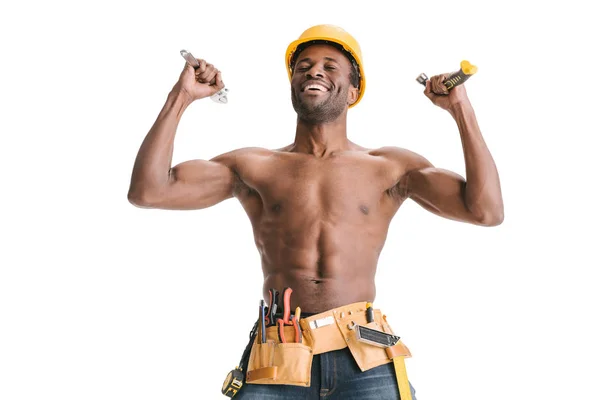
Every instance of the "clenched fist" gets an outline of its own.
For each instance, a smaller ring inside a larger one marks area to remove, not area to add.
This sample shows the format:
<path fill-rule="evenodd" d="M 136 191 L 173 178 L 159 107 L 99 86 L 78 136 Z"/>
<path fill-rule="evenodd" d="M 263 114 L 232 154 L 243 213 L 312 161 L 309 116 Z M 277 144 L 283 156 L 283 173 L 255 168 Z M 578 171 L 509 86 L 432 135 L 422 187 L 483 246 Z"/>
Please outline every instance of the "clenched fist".
<path fill-rule="evenodd" d="M 173 89 L 184 93 L 188 95 L 192 101 L 211 96 L 225 87 L 221 76 L 221 72 L 212 65 L 201 59 L 197 59 L 200 65 L 196 70 L 186 62 L 178 81 L 175 85 Z"/>
<path fill-rule="evenodd" d="M 464 85 L 455 86 L 450 90 L 447 89 L 443 82 L 450 74 L 441 74 L 432 77 L 426 81 L 426 85 L 424 93 L 434 104 L 445 110 L 449 110 L 451 106 L 460 103 L 468 103 L 469 101 Z"/>

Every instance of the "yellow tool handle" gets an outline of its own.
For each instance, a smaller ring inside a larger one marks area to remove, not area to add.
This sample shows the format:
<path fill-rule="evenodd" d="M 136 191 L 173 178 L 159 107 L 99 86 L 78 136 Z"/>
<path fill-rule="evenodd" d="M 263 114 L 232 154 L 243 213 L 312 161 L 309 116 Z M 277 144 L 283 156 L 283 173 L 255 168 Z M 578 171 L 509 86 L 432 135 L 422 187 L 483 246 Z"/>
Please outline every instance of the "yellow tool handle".
<path fill-rule="evenodd" d="M 469 78 L 477 72 L 477 67 L 471 64 L 468 60 L 463 60 L 460 65 L 461 67 L 460 69 L 446 78 L 444 84 L 448 90 L 465 82 Z"/>
<path fill-rule="evenodd" d="M 477 67 L 466 60 L 462 60 L 460 64 L 461 68 L 457 71 L 449 75 L 444 82 L 444 84 L 448 90 L 463 83 L 478 71 Z M 426 74 L 422 73 L 415 80 L 425 86 L 426 86 L 426 81 L 429 79 Z"/>
<path fill-rule="evenodd" d="M 464 74 L 467 75 L 472 75 L 476 73 L 477 71 L 477 67 L 474 65 L 470 64 L 470 62 L 466 60 L 462 60 L 460 66 L 461 64 L 461 69 Z"/>
<path fill-rule="evenodd" d="M 393 358 L 394 366 L 400 394 L 401 400 L 412 400 L 412 396 L 408 379 L 407 374 L 406 368 L 403 356 L 398 356 Z"/>

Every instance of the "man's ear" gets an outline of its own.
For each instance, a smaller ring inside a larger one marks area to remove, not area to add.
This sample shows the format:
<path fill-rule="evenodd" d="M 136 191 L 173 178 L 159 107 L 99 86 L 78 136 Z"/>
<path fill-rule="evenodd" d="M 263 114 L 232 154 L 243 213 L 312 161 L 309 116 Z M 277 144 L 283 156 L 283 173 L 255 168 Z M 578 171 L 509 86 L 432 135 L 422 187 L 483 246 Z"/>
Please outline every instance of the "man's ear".
<path fill-rule="evenodd" d="M 355 87 L 351 86 L 348 92 L 348 96 L 347 101 L 348 105 L 352 105 L 353 104 L 357 101 L 358 97 L 359 89 Z"/>

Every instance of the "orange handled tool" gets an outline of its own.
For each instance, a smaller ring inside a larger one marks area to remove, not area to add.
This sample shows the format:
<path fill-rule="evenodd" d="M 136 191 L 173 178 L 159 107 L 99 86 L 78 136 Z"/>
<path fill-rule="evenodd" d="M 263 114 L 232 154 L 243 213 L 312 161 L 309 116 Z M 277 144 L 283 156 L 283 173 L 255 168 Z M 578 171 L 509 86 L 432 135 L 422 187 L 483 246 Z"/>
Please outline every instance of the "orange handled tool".
<path fill-rule="evenodd" d="M 287 342 L 285 338 L 284 329 L 284 325 L 290 325 L 294 326 L 295 332 L 295 342 L 301 343 L 301 331 L 296 316 L 291 316 L 291 308 L 290 301 L 291 295 L 293 291 L 290 287 L 286 287 L 283 292 L 282 296 L 283 302 L 283 313 L 282 318 L 277 318 L 278 332 L 279 339 L 282 344 Z M 298 312 L 298 308 L 296 311 Z"/>
<path fill-rule="evenodd" d="M 289 325 L 291 325 L 290 318 L 291 310 L 290 301 L 291 295 L 293 291 L 290 287 L 286 287 L 283 292 L 282 296 L 283 304 L 283 320 L 284 324 Z"/>

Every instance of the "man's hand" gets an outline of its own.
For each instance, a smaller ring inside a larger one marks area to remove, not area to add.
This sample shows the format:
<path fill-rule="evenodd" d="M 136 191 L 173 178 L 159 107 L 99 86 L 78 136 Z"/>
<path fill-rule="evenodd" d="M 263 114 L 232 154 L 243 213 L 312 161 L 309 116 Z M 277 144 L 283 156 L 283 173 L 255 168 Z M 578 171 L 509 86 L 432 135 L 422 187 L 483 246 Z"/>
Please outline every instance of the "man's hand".
<path fill-rule="evenodd" d="M 441 74 L 432 77 L 426 81 L 426 86 L 424 92 L 425 95 L 436 105 L 447 111 L 454 105 L 460 103 L 470 103 L 464 85 L 455 86 L 450 90 L 447 89 L 443 83 L 445 79 L 450 75 L 448 74 Z"/>
<path fill-rule="evenodd" d="M 174 91 L 179 91 L 189 96 L 190 102 L 207 97 L 209 97 L 225 87 L 221 77 L 221 72 L 211 64 L 207 64 L 205 60 L 198 59 L 200 67 L 195 69 L 186 62 L 178 81 L 173 88 Z"/>

